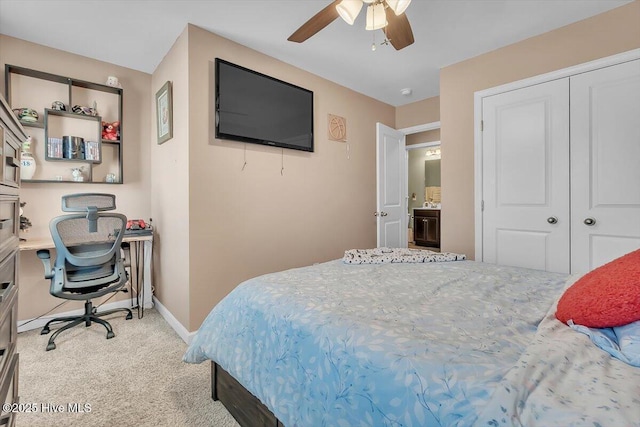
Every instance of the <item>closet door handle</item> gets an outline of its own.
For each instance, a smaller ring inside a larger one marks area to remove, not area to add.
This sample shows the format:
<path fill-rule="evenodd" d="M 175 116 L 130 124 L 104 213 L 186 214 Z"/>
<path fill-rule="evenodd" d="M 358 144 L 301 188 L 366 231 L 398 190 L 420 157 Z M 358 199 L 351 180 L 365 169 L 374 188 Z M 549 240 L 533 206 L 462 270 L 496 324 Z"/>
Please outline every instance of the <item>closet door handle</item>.
<path fill-rule="evenodd" d="M 380 216 L 384 216 L 383 217 L 388 215 L 386 212 L 382 211 L 381 213 L 380 211 Z"/>
<path fill-rule="evenodd" d="M 596 224 L 596 220 L 593 218 L 587 218 L 584 220 L 584 224 L 588 226 L 592 226 Z"/>
<path fill-rule="evenodd" d="M 558 218 L 554 216 L 552 216 L 548 218 L 547 221 L 550 224 L 556 224 L 558 222 Z"/>

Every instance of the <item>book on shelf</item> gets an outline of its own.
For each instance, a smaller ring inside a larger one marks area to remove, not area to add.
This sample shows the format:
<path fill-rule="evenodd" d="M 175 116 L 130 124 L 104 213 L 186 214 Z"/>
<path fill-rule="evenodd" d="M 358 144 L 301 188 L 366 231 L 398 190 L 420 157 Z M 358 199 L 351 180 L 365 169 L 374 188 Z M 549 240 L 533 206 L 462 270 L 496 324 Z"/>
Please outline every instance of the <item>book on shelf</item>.
<path fill-rule="evenodd" d="M 85 141 L 85 160 L 96 161 L 100 161 L 100 149 L 99 142 L 93 141 Z"/>
<path fill-rule="evenodd" d="M 63 159 L 63 147 L 62 138 L 49 137 L 47 144 L 47 152 L 49 158 L 58 158 Z"/>

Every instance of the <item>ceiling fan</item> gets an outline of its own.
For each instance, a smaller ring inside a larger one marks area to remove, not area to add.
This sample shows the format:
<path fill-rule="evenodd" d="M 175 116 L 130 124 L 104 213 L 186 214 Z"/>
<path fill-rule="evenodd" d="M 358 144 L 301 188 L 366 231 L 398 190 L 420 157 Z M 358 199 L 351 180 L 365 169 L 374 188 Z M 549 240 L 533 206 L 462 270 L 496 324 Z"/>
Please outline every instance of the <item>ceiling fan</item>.
<path fill-rule="evenodd" d="M 389 42 L 396 50 L 400 50 L 414 43 L 414 38 L 410 24 L 404 12 L 412 0 L 335 0 L 306 22 L 287 39 L 290 41 L 300 43 L 311 37 L 324 28 L 339 17 L 352 26 L 362 7 L 366 4 L 366 30 L 382 29 L 386 35 L 385 43 Z"/>

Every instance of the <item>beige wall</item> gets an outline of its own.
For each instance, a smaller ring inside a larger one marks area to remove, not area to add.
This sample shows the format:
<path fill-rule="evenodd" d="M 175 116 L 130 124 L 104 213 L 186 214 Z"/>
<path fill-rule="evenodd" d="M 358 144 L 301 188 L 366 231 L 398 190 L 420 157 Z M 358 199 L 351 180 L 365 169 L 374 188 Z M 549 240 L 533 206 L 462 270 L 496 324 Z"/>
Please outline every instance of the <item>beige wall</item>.
<path fill-rule="evenodd" d="M 48 224 L 51 218 L 62 214 L 60 207 L 61 195 L 86 191 L 106 192 L 115 194 L 119 211 L 132 218 L 149 218 L 151 213 L 150 206 L 150 168 L 149 151 L 151 111 L 149 107 L 151 75 L 144 73 L 10 37 L 0 35 L 0 61 L 3 95 L 6 95 L 4 72 L 6 63 L 98 83 L 104 83 L 109 75 L 117 75 L 124 88 L 123 145 L 124 169 L 124 185 L 94 184 L 90 185 L 62 183 L 46 184 L 24 183 L 21 189 L 21 200 L 27 202 L 25 214 L 34 226 L 24 235 L 28 240 L 49 237 Z M 25 251 L 21 256 L 19 304 L 19 320 L 28 319 L 40 315 L 62 301 L 49 295 L 49 283 L 43 278 L 44 268 L 33 251 Z M 74 308 L 74 304 L 68 304 L 57 311 L 67 311 Z"/>
<path fill-rule="evenodd" d="M 453 65 L 443 68 L 440 75 L 440 101 L 442 157 L 442 250 L 465 253 L 474 259 L 474 92 L 612 55 L 640 47 L 640 2 L 637 1 L 596 16 Z"/>
<path fill-rule="evenodd" d="M 440 121 L 440 97 L 436 96 L 402 106 L 396 107 L 396 128 L 401 129 Z M 406 140 L 406 145 L 411 145 L 429 142 L 440 141 L 440 128 L 428 131 L 407 135 Z"/>
<path fill-rule="evenodd" d="M 406 145 L 412 145 L 440 141 L 440 129 L 435 129 L 429 131 L 421 132 L 413 134 L 406 135 Z"/>
<path fill-rule="evenodd" d="M 195 330 L 213 306 L 240 282 L 256 275 L 338 258 L 342 256 L 345 249 L 375 246 L 375 211 L 375 123 L 379 121 L 393 127 L 395 123 L 395 108 L 193 26 L 189 26 L 189 126 L 190 264 L 190 315 L 188 330 Z M 315 152 L 310 153 L 215 139 L 211 106 L 213 91 L 213 62 L 216 56 L 314 91 L 314 110 Z M 346 117 L 351 156 L 348 160 L 345 143 L 327 140 L 327 117 L 329 113 Z M 243 172 L 245 150 L 247 164 Z"/>
<path fill-rule="evenodd" d="M 436 122 L 440 120 L 440 97 L 436 96 L 412 103 L 397 107 L 395 112 L 396 122 L 396 128 L 400 129 L 428 123 Z"/>
<path fill-rule="evenodd" d="M 155 295 L 180 323 L 186 327 L 189 323 L 190 270 L 189 265 L 190 250 L 189 245 L 190 222 L 189 167 L 190 146 L 189 113 L 188 33 L 185 29 L 152 75 L 152 95 L 149 100 L 151 107 L 151 151 L 152 165 L 151 206 L 156 238 L 154 256 L 154 277 Z M 172 81 L 173 111 L 173 138 L 160 145 L 157 144 L 155 94 L 167 81 Z"/>

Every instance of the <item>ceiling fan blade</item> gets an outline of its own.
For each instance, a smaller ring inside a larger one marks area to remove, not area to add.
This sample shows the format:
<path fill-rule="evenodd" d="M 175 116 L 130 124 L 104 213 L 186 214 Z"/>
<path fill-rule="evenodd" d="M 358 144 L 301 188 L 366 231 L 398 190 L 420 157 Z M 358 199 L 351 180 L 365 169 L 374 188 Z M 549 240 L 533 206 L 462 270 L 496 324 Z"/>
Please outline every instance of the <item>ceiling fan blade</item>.
<path fill-rule="evenodd" d="M 391 8 L 387 7 L 385 11 L 388 24 L 386 27 L 386 37 L 396 50 L 400 50 L 414 43 L 414 39 L 411 27 L 405 13 L 398 16 L 395 14 Z"/>
<path fill-rule="evenodd" d="M 335 7 L 342 1 L 340 0 L 336 0 L 316 14 L 291 35 L 287 40 L 299 43 L 303 42 L 324 28 L 336 19 L 339 15 Z"/>

